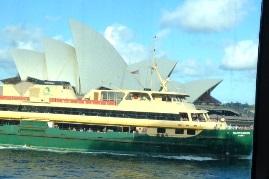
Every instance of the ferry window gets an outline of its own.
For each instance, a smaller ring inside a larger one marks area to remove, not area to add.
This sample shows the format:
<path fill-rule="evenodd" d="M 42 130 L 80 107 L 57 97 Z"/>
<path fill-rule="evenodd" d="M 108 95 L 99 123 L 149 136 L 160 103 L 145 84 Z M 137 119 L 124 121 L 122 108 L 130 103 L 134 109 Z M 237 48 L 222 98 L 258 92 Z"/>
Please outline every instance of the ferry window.
<path fill-rule="evenodd" d="M 198 118 L 197 114 L 193 113 L 191 115 L 192 121 L 198 120 L 196 119 Z"/>
<path fill-rule="evenodd" d="M 115 101 L 117 99 L 121 99 L 123 97 L 123 93 L 119 92 L 112 92 L 108 91 L 105 91 L 101 92 L 101 100 L 108 101 Z"/>
<path fill-rule="evenodd" d="M 172 97 L 169 95 L 163 95 L 162 97 L 162 101 L 171 102 L 172 101 Z"/>
<path fill-rule="evenodd" d="M 204 118 L 203 114 L 199 113 L 193 113 L 191 114 L 192 118 L 192 121 L 203 122 L 205 121 L 205 116 Z"/>
<path fill-rule="evenodd" d="M 143 94 L 142 93 L 141 100 L 146 100 L 150 101 L 151 99 L 149 95 L 150 94 Z"/>
<path fill-rule="evenodd" d="M 172 99 L 170 95 L 167 96 L 167 101 L 170 102 L 172 101 Z"/>
<path fill-rule="evenodd" d="M 36 111 L 38 112 L 45 113 L 49 111 L 49 108 L 44 106 L 38 106 L 40 107 L 36 107 Z"/>
<path fill-rule="evenodd" d="M 165 133 L 166 132 L 166 128 L 157 128 L 157 133 Z"/>
<path fill-rule="evenodd" d="M 108 116 L 112 117 L 116 117 L 116 112 L 111 110 L 112 111 L 108 111 Z"/>
<path fill-rule="evenodd" d="M 144 113 L 137 113 L 139 119 L 145 119 L 146 118 L 146 114 Z"/>
<path fill-rule="evenodd" d="M 10 108 L 11 111 L 18 111 L 18 106 L 16 105 L 11 105 Z"/>
<path fill-rule="evenodd" d="M 175 114 L 171 114 L 170 117 L 171 120 L 178 120 L 179 119 L 179 115 Z"/>
<path fill-rule="evenodd" d="M 188 118 L 188 114 L 186 113 L 179 113 L 179 120 L 182 121 L 188 121 L 189 119 Z"/>
<path fill-rule="evenodd" d="M 175 134 L 184 134 L 184 129 L 175 129 Z"/>
<path fill-rule="evenodd" d="M 153 93 L 152 96 L 153 100 L 160 101 L 162 101 L 163 98 L 164 97 L 159 94 Z"/>
<path fill-rule="evenodd" d="M 102 100 L 106 101 L 108 98 L 108 92 L 104 91 L 105 92 L 101 92 L 101 100 Z"/>
<path fill-rule="evenodd" d="M 108 92 L 108 99 L 106 100 L 113 101 L 115 100 L 115 93 L 113 92 Z"/>
<path fill-rule="evenodd" d="M 127 127 L 122 127 L 122 132 L 129 132 L 129 129 L 131 128 Z"/>
<path fill-rule="evenodd" d="M 191 129 L 188 129 L 187 131 L 187 135 L 195 135 L 195 130 Z"/>
<path fill-rule="evenodd" d="M 124 93 L 122 92 L 117 92 L 112 95 L 113 94 L 110 94 L 111 96 L 110 100 L 114 100 L 115 100 L 118 105 L 122 100 L 124 96 Z M 116 96 L 113 96 L 114 94 Z M 112 97 L 113 97 L 115 98 L 113 99 Z"/>
<path fill-rule="evenodd" d="M 173 101 L 176 102 L 180 102 L 180 98 L 176 97 L 173 97 Z"/>
<path fill-rule="evenodd" d="M 132 100 L 132 96 L 134 96 L 130 93 L 128 93 L 125 98 L 125 100 Z"/>
<path fill-rule="evenodd" d="M 135 94 L 132 94 L 133 99 L 138 99 L 139 95 L 137 93 L 133 93 Z"/>
<path fill-rule="evenodd" d="M 4 111 L 8 111 L 10 107 L 7 105 L 0 105 L 0 110 Z"/>
<path fill-rule="evenodd" d="M 131 118 L 137 118 L 137 112 L 131 112 L 130 115 Z"/>

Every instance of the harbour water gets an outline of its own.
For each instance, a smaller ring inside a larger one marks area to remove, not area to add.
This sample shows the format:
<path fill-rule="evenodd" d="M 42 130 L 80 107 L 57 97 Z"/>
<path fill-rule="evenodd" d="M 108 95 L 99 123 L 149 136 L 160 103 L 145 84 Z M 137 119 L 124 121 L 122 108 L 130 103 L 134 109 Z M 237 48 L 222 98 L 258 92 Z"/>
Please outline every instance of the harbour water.
<path fill-rule="evenodd" d="M 250 178 L 251 166 L 251 156 L 229 159 L 223 159 L 206 156 L 208 157 L 185 156 L 152 156 L 133 154 L 104 153 L 96 152 L 73 152 L 57 151 L 39 150 L 26 148 L 0 147 L 0 178 L 181 178 L 185 179 L 192 178 L 223 178 L 227 179 Z"/>

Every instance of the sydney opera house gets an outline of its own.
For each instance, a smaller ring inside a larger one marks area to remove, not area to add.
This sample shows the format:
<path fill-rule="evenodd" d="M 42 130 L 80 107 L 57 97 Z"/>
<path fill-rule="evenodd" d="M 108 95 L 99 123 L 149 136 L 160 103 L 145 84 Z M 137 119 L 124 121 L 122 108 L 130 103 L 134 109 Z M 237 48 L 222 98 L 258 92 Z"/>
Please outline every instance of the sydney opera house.
<path fill-rule="evenodd" d="M 79 96 L 87 93 L 92 89 L 118 89 L 136 89 L 140 90 L 149 89 L 158 91 L 160 88 L 160 81 L 156 73 L 152 72 L 151 64 L 152 60 L 148 59 L 128 66 L 124 60 L 114 47 L 100 34 L 93 29 L 79 22 L 69 19 L 69 23 L 73 38 L 74 47 L 57 40 L 46 38 L 43 41 L 44 53 L 23 49 L 11 49 L 11 54 L 15 62 L 18 72 L 18 77 L 0 80 L 5 84 L 9 84 L 13 86 L 15 91 L 22 95 L 26 92 L 29 87 L 33 84 L 35 80 L 62 81 L 69 81 Z M 221 103 L 209 94 L 223 80 L 215 79 L 206 79 L 193 81 L 183 84 L 179 82 L 173 81 L 168 82 L 169 91 L 185 92 L 191 96 L 186 100 L 196 103 Z M 174 61 L 161 59 L 155 59 L 159 72 L 163 79 L 169 78 L 178 62 Z M 5 92 L 0 86 L 0 95 Z"/>

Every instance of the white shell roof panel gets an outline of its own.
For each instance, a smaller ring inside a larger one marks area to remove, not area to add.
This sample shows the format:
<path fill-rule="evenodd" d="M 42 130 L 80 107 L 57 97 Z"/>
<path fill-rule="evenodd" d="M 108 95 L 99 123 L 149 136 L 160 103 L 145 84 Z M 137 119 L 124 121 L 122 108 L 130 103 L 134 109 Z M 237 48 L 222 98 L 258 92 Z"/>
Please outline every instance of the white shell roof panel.
<path fill-rule="evenodd" d="M 30 50 L 20 49 L 10 49 L 11 53 L 17 67 L 19 73 L 22 80 L 26 80 L 28 78 L 26 77 L 31 77 L 36 78 L 42 80 L 47 80 L 47 69 L 45 59 L 45 55 L 42 53 Z"/>
<path fill-rule="evenodd" d="M 77 22 L 73 20 L 69 20 L 69 22 L 73 36 L 77 58 L 82 93 L 86 94 L 89 90 L 97 88 L 106 84 L 111 78 L 116 77 L 125 72 L 127 65 L 120 55 L 110 43 L 101 35 L 94 30 L 87 26 L 81 23 Z M 131 81 L 136 82 L 134 79 Z"/>
<path fill-rule="evenodd" d="M 186 99 L 190 102 L 194 102 L 196 100 L 205 93 L 205 92 L 221 83 L 223 81 L 220 79 L 202 79 L 200 80 L 195 80 L 184 84 L 184 88 L 186 92 L 187 93 L 191 96 Z"/>
<path fill-rule="evenodd" d="M 79 82 L 78 69 L 75 50 L 74 47 L 54 39 L 44 38 L 43 45 L 44 43 L 45 54 L 48 73 L 48 80 L 59 81 L 66 81 L 70 82 L 73 87 L 74 85 L 78 91 L 79 89 Z"/>

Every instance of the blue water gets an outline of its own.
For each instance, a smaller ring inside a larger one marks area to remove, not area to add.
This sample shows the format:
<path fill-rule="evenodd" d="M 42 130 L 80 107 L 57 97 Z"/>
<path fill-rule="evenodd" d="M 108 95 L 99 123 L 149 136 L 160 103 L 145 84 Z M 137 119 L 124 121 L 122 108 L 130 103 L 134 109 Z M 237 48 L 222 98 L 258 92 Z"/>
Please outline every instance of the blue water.
<path fill-rule="evenodd" d="M 212 178 L 231 179 L 250 178 L 251 166 L 251 156 L 229 159 L 221 159 L 208 156 L 207 157 L 185 156 L 152 156 L 132 154 L 105 153 L 91 152 L 68 152 L 40 150 L 24 148 L 0 147 L 0 178 L 180 178 L 184 179 L 199 178 Z"/>

